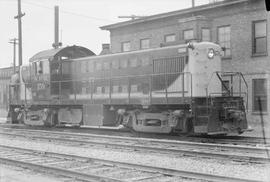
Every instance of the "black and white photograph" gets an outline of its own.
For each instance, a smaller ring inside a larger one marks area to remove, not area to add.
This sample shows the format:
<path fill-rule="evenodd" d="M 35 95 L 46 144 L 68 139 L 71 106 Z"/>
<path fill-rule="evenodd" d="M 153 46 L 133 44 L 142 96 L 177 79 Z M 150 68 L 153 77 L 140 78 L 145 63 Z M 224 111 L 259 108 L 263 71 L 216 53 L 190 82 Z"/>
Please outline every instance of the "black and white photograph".
<path fill-rule="evenodd" d="M 99 0 L 0 0 L 0 182 L 270 182 L 270 0 Z"/>

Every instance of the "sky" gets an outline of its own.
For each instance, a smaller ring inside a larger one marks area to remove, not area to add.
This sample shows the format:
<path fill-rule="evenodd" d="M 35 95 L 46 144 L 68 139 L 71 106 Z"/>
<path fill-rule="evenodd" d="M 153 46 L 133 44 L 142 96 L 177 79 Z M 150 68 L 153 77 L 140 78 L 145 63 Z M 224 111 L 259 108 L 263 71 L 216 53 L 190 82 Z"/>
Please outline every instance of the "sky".
<path fill-rule="evenodd" d="M 60 13 L 59 18 L 59 37 L 64 46 L 70 46 L 74 45 L 83 46 L 98 54 L 100 53 L 102 43 L 110 43 L 110 35 L 108 31 L 99 29 L 99 27 L 106 25 L 129 20 L 127 19 L 119 19 L 118 16 L 129 15 L 147 16 L 191 7 L 191 0 L 21 0 L 22 4 L 22 13 L 26 13 L 22 20 L 22 46 L 23 64 L 27 64 L 29 59 L 38 52 L 52 48 L 52 44 L 54 41 L 54 6 L 58 5 Z M 17 28 L 17 19 L 13 19 L 17 14 L 17 0 L 0 0 L 0 68 L 11 66 L 13 62 L 13 45 L 9 43 L 10 39 L 16 38 L 18 37 Z M 199 5 L 210 2 L 209 0 L 195 0 L 195 5 Z M 18 65 L 18 52 L 16 55 Z"/>

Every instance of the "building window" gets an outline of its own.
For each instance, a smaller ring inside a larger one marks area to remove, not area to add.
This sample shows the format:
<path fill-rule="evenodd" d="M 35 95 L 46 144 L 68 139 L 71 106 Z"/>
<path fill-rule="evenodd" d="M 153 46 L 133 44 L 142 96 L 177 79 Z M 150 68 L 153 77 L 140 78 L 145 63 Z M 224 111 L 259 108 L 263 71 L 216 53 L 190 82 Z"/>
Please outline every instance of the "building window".
<path fill-rule="evenodd" d="M 184 40 L 188 41 L 189 40 L 193 40 L 194 38 L 194 33 L 193 29 L 189 29 L 191 30 L 184 30 L 183 32 L 183 36 Z"/>
<path fill-rule="evenodd" d="M 91 89 L 90 84 L 92 83 L 88 82 L 87 83 L 86 90 L 86 94 L 91 94 Z"/>
<path fill-rule="evenodd" d="M 129 62 L 130 67 L 137 67 L 138 66 L 138 62 L 136 58 L 132 59 L 130 59 Z"/>
<path fill-rule="evenodd" d="M 121 85 L 121 92 L 124 93 L 128 93 L 128 86 L 126 85 Z"/>
<path fill-rule="evenodd" d="M 110 87 L 109 86 L 105 86 L 104 89 L 104 93 L 108 94 L 109 92 L 110 94 Z"/>
<path fill-rule="evenodd" d="M 255 54 L 266 54 L 267 50 L 267 28 L 266 20 L 263 20 L 259 21 L 253 22 L 253 48 L 252 53 Z"/>
<path fill-rule="evenodd" d="M 120 67 L 123 68 L 127 68 L 128 66 L 128 60 L 120 60 Z"/>
<path fill-rule="evenodd" d="M 113 93 L 115 93 L 119 92 L 119 86 L 118 85 L 114 85 L 113 88 Z"/>
<path fill-rule="evenodd" d="M 78 61 L 76 65 L 77 67 L 77 74 L 82 72 L 81 69 L 81 61 Z"/>
<path fill-rule="evenodd" d="M 85 72 L 88 73 L 89 71 L 89 64 L 87 60 L 85 63 Z"/>
<path fill-rule="evenodd" d="M 81 63 L 81 68 L 80 71 L 81 69 L 81 73 L 85 73 L 85 62 L 83 60 Z"/>
<path fill-rule="evenodd" d="M 122 52 L 126 52 L 131 50 L 130 47 L 131 49 L 130 45 L 130 42 L 122 42 Z"/>
<path fill-rule="evenodd" d="M 231 30 L 230 26 L 221 26 L 223 27 L 218 27 L 218 44 L 222 47 L 226 49 L 223 51 L 222 52 L 222 56 L 225 57 L 231 57 L 231 38 L 230 33 L 231 35 Z"/>
<path fill-rule="evenodd" d="M 150 39 L 141 39 L 140 42 L 140 49 L 146 49 L 150 48 Z"/>
<path fill-rule="evenodd" d="M 113 60 L 112 63 L 112 68 L 115 69 L 119 69 L 119 60 Z"/>
<path fill-rule="evenodd" d="M 148 66 L 150 63 L 150 61 L 148 57 L 143 57 L 141 60 L 141 65 L 144 66 Z"/>
<path fill-rule="evenodd" d="M 102 63 L 100 62 L 95 62 L 95 70 L 97 71 L 102 70 Z"/>
<path fill-rule="evenodd" d="M 98 86 L 96 88 L 96 92 L 97 94 L 101 94 L 102 92 L 102 88 L 104 87 Z"/>
<path fill-rule="evenodd" d="M 138 92 L 138 85 L 131 85 L 130 91 L 131 93 L 135 93 Z"/>
<path fill-rule="evenodd" d="M 87 91 L 86 87 L 82 87 L 82 91 L 81 94 L 85 95 L 87 92 Z"/>
<path fill-rule="evenodd" d="M 166 43 L 169 42 L 174 42 L 176 40 L 175 35 L 176 34 L 168 34 L 170 35 L 165 35 L 165 37 L 164 38 Z"/>
<path fill-rule="evenodd" d="M 262 111 L 265 112 L 267 111 L 267 80 L 265 79 L 253 79 L 252 85 L 253 87 L 253 111 L 260 111 L 260 107 Z M 261 103 L 261 107 L 260 105 L 259 103 Z M 260 100 L 261 102 L 258 101 Z"/>
<path fill-rule="evenodd" d="M 110 68 L 110 62 L 104 62 L 104 66 L 103 64 L 104 70 L 109 70 Z"/>
<path fill-rule="evenodd" d="M 93 72 L 94 71 L 94 67 L 93 64 L 94 66 L 93 62 L 89 62 L 88 67 L 89 72 Z"/>
<path fill-rule="evenodd" d="M 202 41 L 209 41 L 210 42 L 211 41 L 210 34 L 210 29 L 208 28 L 202 28 L 201 32 L 202 31 L 201 33 L 203 34 L 201 36 L 203 37 L 201 37 Z"/>

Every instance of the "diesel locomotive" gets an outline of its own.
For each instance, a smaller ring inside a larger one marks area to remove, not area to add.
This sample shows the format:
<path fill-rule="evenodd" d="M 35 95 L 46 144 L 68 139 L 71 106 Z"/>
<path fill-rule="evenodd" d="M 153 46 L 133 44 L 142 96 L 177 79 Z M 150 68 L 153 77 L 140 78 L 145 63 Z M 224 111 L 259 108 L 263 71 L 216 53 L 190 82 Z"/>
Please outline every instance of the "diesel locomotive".
<path fill-rule="evenodd" d="M 210 42 L 192 43 L 119 53 L 95 56 L 93 52 L 83 47 L 75 46 L 43 51 L 33 56 L 27 66 L 22 66 L 17 76 L 11 81 L 10 90 L 10 97 L 9 114 L 14 123 L 22 122 L 31 125 L 40 125 L 53 126 L 57 125 L 92 126 L 124 126 L 139 132 L 164 133 L 181 133 L 214 135 L 241 134 L 248 129 L 245 109 L 247 102 L 247 85 L 242 74 L 233 72 L 222 72 L 221 65 L 222 48 L 218 45 Z"/>

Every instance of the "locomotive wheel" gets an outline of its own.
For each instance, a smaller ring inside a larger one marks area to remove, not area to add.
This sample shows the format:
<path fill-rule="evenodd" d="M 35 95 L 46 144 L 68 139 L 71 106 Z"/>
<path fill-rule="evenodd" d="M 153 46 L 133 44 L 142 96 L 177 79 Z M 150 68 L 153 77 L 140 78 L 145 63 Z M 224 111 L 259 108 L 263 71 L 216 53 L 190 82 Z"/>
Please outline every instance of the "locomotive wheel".
<path fill-rule="evenodd" d="M 54 121 L 54 114 L 50 113 L 44 121 L 43 119 L 44 125 L 44 126 L 48 127 L 52 127 L 56 125 L 56 123 Z"/>
<path fill-rule="evenodd" d="M 238 127 L 237 130 L 239 135 L 240 135 L 244 132 L 241 130 L 241 128 Z"/>
<path fill-rule="evenodd" d="M 10 113 L 11 123 L 14 124 L 19 124 L 19 122 L 17 118 L 18 118 L 18 113 L 14 111 L 9 111 Z"/>
<path fill-rule="evenodd" d="M 193 121 L 192 123 L 192 118 L 187 118 L 185 124 L 185 130 L 187 134 L 190 134 L 194 132 Z"/>

